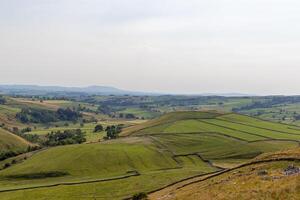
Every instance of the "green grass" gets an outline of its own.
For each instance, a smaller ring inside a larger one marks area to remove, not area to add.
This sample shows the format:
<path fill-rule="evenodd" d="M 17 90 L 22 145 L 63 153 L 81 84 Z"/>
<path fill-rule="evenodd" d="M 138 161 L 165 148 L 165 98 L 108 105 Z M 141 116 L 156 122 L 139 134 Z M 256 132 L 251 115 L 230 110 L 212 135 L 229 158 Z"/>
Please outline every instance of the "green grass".
<path fill-rule="evenodd" d="M 176 159 L 178 161 L 185 167 L 188 168 L 200 170 L 203 170 L 204 173 L 210 171 L 211 171 L 212 167 L 206 162 L 205 162 L 197 155 L 188 155 L 186 156 L 177 156 Z M 216 168 L 215 170 L 217 170 Z"/>
<path fill-rule="evenodd" d="M 223 114 L 215 112 L 191 112 L 177 112 L 164 115 L 154 120 L 125 129 L 122 135 L 129 135 L 129 137 L 98 143 L 54 147 L 38 152 L 26 160 L 0 172 L 0 186 L 1 190 L 29 187 L 37 187 L 44 186 L 46 188 L 32 189 L 1 193 L 3 199 L 91 199 L 122 199 L 138 192 L 147 192 L 167 185 L 179 180 L 192 176 L 213 172 L 219 170 L 201 159 L 201 158 L 220 165 L 238 164 L 266 152 L 270 152 L 297 147 L 300 131 L 293 129 L 289 126 L 264 121 L 240 115 L 230 114 Z M 97 141 L 99 136 L 91 132 L 96 124 L 86 124 L 83 128 L 76 124 L 71 126 L 36 130 L 31 133 L 44 134 L 52 130 L 58 130 L 80 128 L 87 132 L 88 141 Z M 63 185 L 52 187 L 45 186 L 60 183 L 72 183 L 76 185 Z M 126 177 L 138 170 L 139 176 Z M 103 181 L 103 179 L 121 178 L 125 179 Z M 92 183 L 85 183 L 88 181 L 99 181 Z"/>
<path fill-rule="evenodd" d="M 300 135 L 299 135 L 300 132 L 298 132 L 298 134 L 292 134 L 279 132 L 271 130 L 268 130 L 268 128 L 259 128 L 252 126 L 240 124 L 232 122 L 224 121 L 216 119 L 213 119 L 209 120 L 204 120 L 202 121 L 210 123 L 213 125 L 219 126 L 232 129 L 246 132 L 246 133 L 258 135 L 264 137 L 275 139 L 283 139 L 300 140 Z"/>
<path fill-rule="evenodd" d="M 161 126 L 165 127 L 169 123 L 175 122 L 180 120 L 199 119 L 207 119 L 214 118 L 220 115 L 219 113 L 213 112 L 204 112 L 188 111 L 184 112 L 180 111 L 181 112 L 175 112 L 166 114 L 158 118 L 136 126 L 130 127 L 126 129 L 123 131 L 123 135 L 129 135 L 137 133 L 138 134 L 140 132 L 153 127 L 157 126 Z"/>
<path fill-rule="evenodd" d="M 134 108 L 127 108 L 118 112 L 119 113 L 130 114 L 128 113 L 133 114 L 137 117 L 141 118 L 142 117 L 146 119 L 151 119 L 157 117 L 161 115 L 161 113 L 152 111 L 150 111 L 140 108 L 136 108 L 132 107 Z"/>
<path fill-rule="evenodd" d="M 172 170 L 154 171 L 150 173 L 145 173 L 140 176 L 131 177 L 126 179 L 120 180 L 102 182 L 96 183 L 84 184 L 68 186 L 59 186 L 55 187 L 45 188 L 30 190 L 25 190 L 10 192 L 1 193 L 1 199 L 10 200 L 21 199 L 34 200 L 38 199 L 57 200 L 72 200 L 77 199 L 84 200 L 103 199 L 120 200 L 125 198 L 123 197 L 130 197 L 134 194 L 141 192 L 149 192 L 155 189 L 160 188 L 166 186 L 171 183 L 181 180 L 187 177 L 198 175 L 202 173 L 201 171 L 196 171 L 188 169 L 174 169 Z"/>
<path fill-rule="evenodd" d="M 139 143 L 116 142 L 114 143 L 71 145 L 52 148 L 42 151 L 34 155 L 21 164 L 17 164 L 7 169 L 0 172 L 0 184 L 1 188 L 26 186 L 43 184 L 48 183 L 54 183 L 62 181 L 78 181 L 113 177 L 125 175 L 129 171 L 136 170 L 140 172 L 158 170 L 166 168 L 172 168 L 177 167 L 177 163 L 165 152 L 161 152 L 156 150 L 153 145 L 144 146 L 143 144 Z M 64 177 L 54 178 L 47 178 L 40 180 L 24 179 L 20 185 L 19 180 L 9 179 L 9 181 L 5 178 L 12 176 L 24 176 L 39 173 L 48 173 L 51 172 L 56 172 L 67 173 L 68 175 Z"/>
<path fill-rule="evenodd" d="M 40 127 L 35 130 L 27 133 L 30 134 L 36 134 L 42 136 L 47 134 L 51 132 L 59 131 L 63 132 L 64 130 L 68 130 L 81 129 L 86 135 L 87 142 L 97 142 L 102 139 L 106 135 L 105 131 L 94 133 L 94 129 L 97 124 L 100 124 L 104 126 L 104 127 L 108 125 L 113 124 L 113 122 L 102 122 L 100 123 L 86 123 L 82 128 L 79 123 L 73 124 L 74 123 L 69 123 L 69 126 L 63 126 L 46 128 L 44 127 Z"/>
<path fill-rule="evenodd" d="M 265 139 L 265 138 L 260 136 L 246 133 L 242 132 L 238 130 L 233 130 L 229 128 L 219 126 L 207 123 L 204 122 L 206 121 L 192 120 L 180 120 L 178 121 L 172 122 L 170 123 L 162 124 L 141 130 L 136 133 L 138 135 L 145 135 L 161 133 L 193 133 L 210 132 L 214 132 L 237 138 L 242 140 L 249 141 L 253 141 Z"/>
<path fill-rule="evenodd" d="M 233 158 L 240 159 L 247 159 L 252 158 L 262 153 L 266 152 L 275 151 L 280 149 L 284 149 L 291 148 L 298 146 L 298 142 L 286 141 L 275 141 L 271 142 L 267 141 L 262 141 L 251 143 L 241 141 L 221 135 L 209 133 L 203 133 L 199 134 L 186 134 L 164 135 L 160 135 L 154 136 L 158 141 L 176 154 L 178 155 L 183 154 L 198 153 L 204 158 L 209 160 L 222 159 L 226 158 L 229 159 Z"/>
<path fill-rule="evenodd" d="M 9 132 L 1 128 L 0 129 L 0 153 L 6 152 L 9 151 L 20 152 L 24 152 L 30 144 L 30 143 L 25 140 L 24 139 Z"/>
<path fill-rule="evenodd" d="M 89 199 L 94 197 L 108 199 L 121 199 L 125 197 L 130 196 L 137 192 L 147 192 L 169 184 L 187 177 L 212 172 L 217 169 L 204 162 L 198 157 L 193 156 L 183 157 L 177 157 L 176 161 L 168 150 L 159 149 L 149 139 L 143 138 L 127 138 L 104 143 L 74 145 L 57 147 L 48 149 L 35 154 L 22 163 L 14 165 L 7 169 L 0 171 L 0 186 L 1 190 L 29 187 L 35 187 L 68 182 L 76 183 L 78 185 L 49 187 L 37 189 L 9 192 L 1 193 L 1 198 L 6 199 L 21 198 L 32 199 L 40 198 L 55 199 L 72 199 L 76 198 L 85 199 Z M 91 183 L 84 183 L 84 181 L 90 181 L 108 178 L 120 177 L 128 175 L 136 170 L 139 172 L 139 176 L 132 177 L 120 180 Z"/>
<path fill-rule="evenodd" d="M 247 116 L 243 115 L 233 114 L 227 114 L 229 115 L 224 115 L 216 118 L 226 120 L 239 123 L 243 123 L 243 124 L 255 126 L 263 128 L 272 129 L 272 130 L 285 132 L 287 133 L 300 134 L 300 127 L 296 127 L 292 125 L 289 125 L 277 123 L 266 121 L 261 120 Z"/>
<path fill-rule="evenodd" d="M 5 105 L 0 105 L 0 113 L 2 113 L 8 115 L 14 115 L 21 111 L 21 109 L 12 107 Z"/>

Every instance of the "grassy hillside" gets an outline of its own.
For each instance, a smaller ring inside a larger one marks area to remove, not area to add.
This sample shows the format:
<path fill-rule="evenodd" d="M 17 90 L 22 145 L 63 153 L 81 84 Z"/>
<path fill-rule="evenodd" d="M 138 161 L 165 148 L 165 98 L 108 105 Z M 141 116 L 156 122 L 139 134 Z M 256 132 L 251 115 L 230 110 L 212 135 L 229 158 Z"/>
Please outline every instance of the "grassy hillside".
<path fill-rule="evenodd" d="M 291 149 L 299 146 L 300 132 L 299 127 L 264 121 L 236 114 L 227 114 L 216 112 L 176 112 L 167 114 L 145 123 L 126 128 L 122 133 L 123 138 L 99 143 L 62 146 L 45 149 L 33 154 L 22 162 L 15 164 L 8 168 L 0 171 L 0 192 L 3 199 L 47 199 L 121 199 L 129 197 L 138 192 L 150 192 L 187 178 L 208 176 L 208 174 L 218 172 L 224 168 L 233 167 L 250 160 L 264 153 L 287 149 Z M 35 132 L 42 135 L 46 133 L 41 129 Z M 84 128 L 91 129 L 88 124 Z"/>
<path fill-rule="evenodd" d="M 24 152 L 30 144 L 30 143 L 25 140 L 24 139 L 9 132 L 1 128 L 0 129 L 0 154 L 3 153 L 10 151 L 16 152 L 17 153 Z"/>
<path fill-rule="evenodd" d="M 213 172 L 219 170 L 200 158 L 195 156 L 174 158 L 170 152 L 166 150 L 160 149 L 149 139 L 132 137 L 103 143 L 64 146 L 47 149 L 35 154 L 24 162 L 14 165 L 7 169 L 0 171 L 0 186 L 1 197 L 5 199 L 16 198 L 20 198 L 20 195 L 25 195 L 30 199 L 35 199 L 36 197 L 47 196 L 47 199 L 57 199 L 57 196 L 52 194 L 60 194 L 60 199 L 72 199 L 76 196 L 81 196 L 81 199 L 89 199 L 91 193 L 97 197 L 102 197 L 114 199 L 120 199 L 127 196 L 130 196 L 136 192 L 152 190 L 182 179 L 188 177 Z M 24 190 L 26 188 L 34 188 L 36 187 L 41 189 Z M 14 190 L 9 192 L 6 190 Z"/>
<path fill-rule="evenodd" d="M 299 146 L 300 135 L 300 131 L 299 127 L 277 123 L 269 122 L 246 116 L 237 114 L 226 114 L 211 112 L 178 112 L 176 113 L 170 113 L 159 118 L 140 125 L 141 126 L 131 127 L 124 131 L 125 135 L 147 136 L 152 138 L 158 143 L 171 151 L 176 155 L 187 154 L 194 154 L 201 155 L 203 158 L 222 165 L 233 159 L 237 161 L 241 161 L 246 159 L 250 159 L 262 153 L 275 151 Z"/>
<path fill-rule="evenodd" d="M 166 114 L 158 118 L 139 125 L 137 126 L 130 127 L 124 130 L 122 134 L 125 136 L 127 135 L 136 134 L 141 134 L 148 131 L 153 131 L 153 128 L 158 129 L 159 131 L 168 126 L 168 125 L 180 120 L 199 119 L 206 119 L 213 118 L 220 115 L 219 113 L 209 112 L 208 112 L 207 112 L 185 111 L 187 112 L 174 112 Z"/>
<path fill-rule="evenodd" d="M 285 174 L 285 170 L 290 166 L 300 167 L 300 148 L 291 150 L 263 155 L 252 161 L 240 167 L 228 171 L 224 173 L 220 173 L 215 175 L 197 178 L 182 182 L 154 193 L 150 195 L 150 199 L 154 200 L 158 199 L 163 200 L 188 199 L 212 199 L 216 200 L 221 199 L 236 199 L 240 200 L 261 199 L 300 199 L 300 190 L 299 173 L 291 174 Z"/>

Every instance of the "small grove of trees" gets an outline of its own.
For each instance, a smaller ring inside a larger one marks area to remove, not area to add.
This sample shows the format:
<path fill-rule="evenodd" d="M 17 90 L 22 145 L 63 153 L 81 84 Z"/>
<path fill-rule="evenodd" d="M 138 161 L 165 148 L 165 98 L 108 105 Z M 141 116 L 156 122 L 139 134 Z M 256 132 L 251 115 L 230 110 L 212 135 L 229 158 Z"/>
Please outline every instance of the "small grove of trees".
<path fill-rule="evenodd" d="M 118 137 L 119 133 L 121 133 L 123 125 L 113 125 L 111 126 L 107 126 L 105 130 L 107 135 L 105 138 L 106 139 L 116 139 Z"/>
<path fill-rule="evenodd" d="M 6 103 L 6 99 L 2 96 L 0 96 L 0 105 L 4 105 Z"/>
<path fill-rule="evenodd" d="M 78 120 L 78 118 L 82 117 L 81 113 L 78 112 L 74 110 L 69 109 L 71 108 L 67 108 L 65 109 L 61 108 L 57 110 L 56 115 L 57 113 L 57 117 L 59 120 L 68 121 L 74 121 Z"/>
<path fill-rule="evenodd" d="M 23 123 L 30 123 L 28 122 L 35 123 L 44 123 L 57 121 L 56 120 L 55 112 L 53 111 L 46 110 L 34 108 L 24 108 L 20 112 L 16 114 L 16 118 L 22 122 Z"/>
<path fill-rule="evenodd" d="M 56 111 L 57 112 L 48 110 L 35 108 L 24 108 L 20 112 L 16 114 L 16 118 L 22 122 L 23 123 L 44 123 L 55 122 L 60 120 L 65 121 L 74 121 L 78 120 L 78 118 L 82 117 L 81 113 L 77 112 L 79 111 L 72 110 L 69 108 L 65 109 L 61 108 Z"/>
<path fill-rule="evenodd" d="M 113 111 L 113 109 L 108 106 L 104 105 L 100 105 L 102 106 L 99 106 L 97 110 L 98 110 L 98 112 L 106 115 L 110 115 Z"/>
<path fill-rule="evenodd" d="M 43 143 L 43 145 L 48 146 L 54 146 L 72 144 L 80 144 L 86 141 L 85 134 L 79 129 L 75 129 L 77 130 L 66 130 L 62 132 L 60 131 L 52 132 L 46 135 L 46 139 Z"/>
<path fill-rule="evenodd" d="M 120 113 L 119 116 L 119 118 L 134 119 L 136 119 L 136 116 L 135 115 L 130 113 L 125 113 L 127 114 Z"/>
<path fill-rule="evenodd" d="M 104 130 L 102 125 L 98 124 L 99 125 L 96 125 L 94 129 L 94 133 L 100 132 Z"/>

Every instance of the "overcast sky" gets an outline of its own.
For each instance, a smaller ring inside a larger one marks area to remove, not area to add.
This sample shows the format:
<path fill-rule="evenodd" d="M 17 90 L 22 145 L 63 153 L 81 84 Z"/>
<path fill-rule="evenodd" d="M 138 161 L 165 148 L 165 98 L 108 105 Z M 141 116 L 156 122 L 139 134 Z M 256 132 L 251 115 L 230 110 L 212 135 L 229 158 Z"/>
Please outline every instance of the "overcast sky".
<path fill-rule="evenodd" d="M 300 2 L 296 0 L 25 0 L 0 0 L 0 84 L 30 84 L 76 86 L 99 85 L 113 86 L 130 90 L 177 93 L 234 92 L 257 94 L 300 94 Z"/>

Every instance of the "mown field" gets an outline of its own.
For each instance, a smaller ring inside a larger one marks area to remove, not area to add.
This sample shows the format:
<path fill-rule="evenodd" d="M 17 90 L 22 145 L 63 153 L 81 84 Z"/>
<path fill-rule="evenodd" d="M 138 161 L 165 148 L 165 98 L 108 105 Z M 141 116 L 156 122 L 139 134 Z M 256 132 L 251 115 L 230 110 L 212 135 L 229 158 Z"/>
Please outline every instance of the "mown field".
<path fill-rule="evenodd" d="M 32 154 L 26 159 L 6 169 L 0 171 L 0 194 L 3 199 L 120 199 L 129 197 L 138 192 L 150 192 L 186 178 L 204 175 L 244 163 L 264 153 L 294 148 L 299 146 L 300 134 L 300 127 L 265 121 L 237 114 L 216 112 L 190 112 L 176 112 L 167 114 L 150 121 L 125 128 L 119 139 L 89 144 L 69 145 L 44 149 Z M 37 129 L 33 133 L 44 134 L 51 130 L 57 130 L 62 127 L 54 127 L 50 129 Z M 82 128 L 91 131 L 95 124 L 85 124 Z M 69 126 L 69 128 L 77 128 L 77 124 Z"/>

